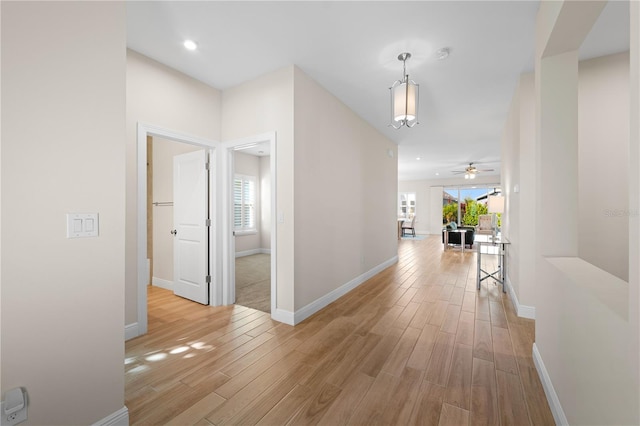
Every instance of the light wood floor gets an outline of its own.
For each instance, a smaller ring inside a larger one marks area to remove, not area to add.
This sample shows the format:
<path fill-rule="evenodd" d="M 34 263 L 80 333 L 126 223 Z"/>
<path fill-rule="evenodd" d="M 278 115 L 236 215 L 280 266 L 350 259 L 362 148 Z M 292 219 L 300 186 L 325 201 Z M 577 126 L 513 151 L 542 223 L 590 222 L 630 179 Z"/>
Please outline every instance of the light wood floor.
<path fill-rule="evenodd" d="M 309 424 L 412 425 L 422 424 L 455 425 L 479 424 L 500 425 L 550 425 L 554 423 L 531 357 L 535 322 L 516 317 L 509 301 L 493 283 L 485 284 L 479 292 L 475 289 L 475 252 L 443 251 L 439 235 L 420 241 L 399 241 L 399 262 L 302 323 L 294 327 L 272 321 L 267 313 L 240 306 L 211 308 L 188 302 L 163 289 L 149 289 L 149 334 L 126 342 L 126 402 L 132 424 L 220 425 L 225 424 L 305 425 Z"/>

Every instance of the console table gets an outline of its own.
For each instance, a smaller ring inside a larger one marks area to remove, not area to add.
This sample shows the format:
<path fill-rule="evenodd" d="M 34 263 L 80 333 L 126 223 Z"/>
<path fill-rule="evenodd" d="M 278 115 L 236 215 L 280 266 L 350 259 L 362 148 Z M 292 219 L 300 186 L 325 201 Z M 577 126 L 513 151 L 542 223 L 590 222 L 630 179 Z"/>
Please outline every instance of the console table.
<path fill-rule="evenodd" d="M 481 282 L 487 279 L 492 278 L 502 285 L 503 292 L 506 293 L 506 285 L 505 285 L 507 266 L 506 260 L 507 248 L 511 243 L 505 238 L 491 236 L 487 241 L 476 241 L 477 249 L 477 289 L 480 290 Z M 492 247 L 496 248 L 497 252 L 495 253 L 484 253 L 487 254 L 498 254 L 498 268 L 496 271 L 490 272 L 483 270 L 481 266 L 481 260 L 483 247 L 487 248 Z"/>

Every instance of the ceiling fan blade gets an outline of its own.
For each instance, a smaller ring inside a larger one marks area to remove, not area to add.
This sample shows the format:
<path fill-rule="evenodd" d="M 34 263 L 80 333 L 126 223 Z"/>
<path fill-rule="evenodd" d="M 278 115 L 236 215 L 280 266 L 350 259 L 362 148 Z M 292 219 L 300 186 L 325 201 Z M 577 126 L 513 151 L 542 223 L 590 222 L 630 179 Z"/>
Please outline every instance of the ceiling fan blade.
<path fill-rule="evenodd" d="M 482 170 L 478 170 L 476 171 L 483 172 L 487 172 L 494 171 L 494 169 L 480 169 Z"/>
<path fill-rule="evenodd" d="M 457 174 L 462 174 L 467 172 L 465 171 L 452 171 L 452 173 Z"/>

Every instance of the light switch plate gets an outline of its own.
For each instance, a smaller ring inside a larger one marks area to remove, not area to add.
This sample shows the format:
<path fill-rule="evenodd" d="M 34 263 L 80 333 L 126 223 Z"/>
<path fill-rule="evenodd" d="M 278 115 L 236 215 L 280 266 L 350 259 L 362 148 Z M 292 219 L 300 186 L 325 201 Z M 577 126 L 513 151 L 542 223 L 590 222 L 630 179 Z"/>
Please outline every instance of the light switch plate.
<path fill-rule="evenodd" d="M 66 215 L 67 219 L 67 238 L 76 238 L 97 237 L 99 228 L 98 213 L 69 213 Z"/>

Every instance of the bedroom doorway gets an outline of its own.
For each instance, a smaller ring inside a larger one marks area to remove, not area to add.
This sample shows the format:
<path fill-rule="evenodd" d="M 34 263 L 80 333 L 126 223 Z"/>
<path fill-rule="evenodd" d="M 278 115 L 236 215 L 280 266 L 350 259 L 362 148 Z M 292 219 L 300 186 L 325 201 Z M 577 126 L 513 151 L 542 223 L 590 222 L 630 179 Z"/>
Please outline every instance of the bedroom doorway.
<path fill-rule="evenodd" d="M 223 196 L 229 206 L 223 211 L 223 242 L 227 250 L 223 252 L 224 272 L 223 300 L 227 303 L 234 303 L 271 313 L 272 317 L 276 307 L 277 296 L 276 269 L 277 262 L 276 253 L 277 240 L 276 219 L 276 142 L 275 133 L 271 133 L 224 143 L 225 149 Z"/>

